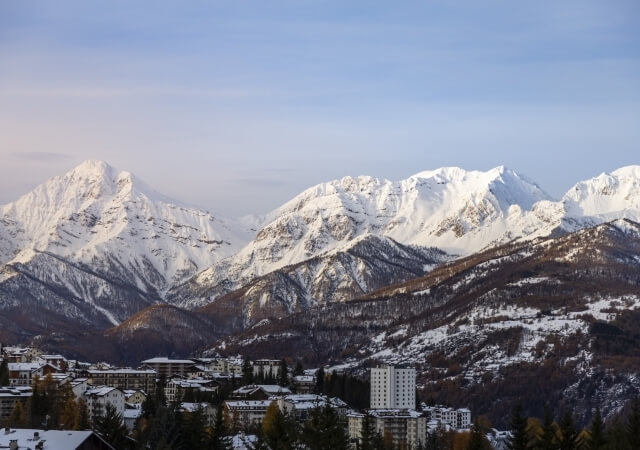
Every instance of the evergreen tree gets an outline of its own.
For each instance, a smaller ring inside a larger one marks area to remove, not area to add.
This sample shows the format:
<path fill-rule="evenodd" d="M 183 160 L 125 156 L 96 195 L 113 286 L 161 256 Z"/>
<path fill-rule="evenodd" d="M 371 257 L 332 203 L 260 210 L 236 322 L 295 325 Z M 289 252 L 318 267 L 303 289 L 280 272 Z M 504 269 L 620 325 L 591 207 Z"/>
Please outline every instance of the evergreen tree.
<path fill-rule="evenodd" d="M 359 447 L 360 450 L 374 450 L 376 447 L 376 433 L 374 420 L 372 418 L 369 414 L 365 414 L 362 423 L 360 444 Z"/>
<path fill-rule="evenodd" d="M 243 379 L 243 383 L 246 385 L 252 384 L 254 382 L 253 369 L 251 363 L 248 359 L 244 359 L 242 369 Z"/>
<path fill-rule="evenodd" d="M 215 450 L 231 450 L 231 443 L 226 426 L 224 416 L 224 409 L 222 404 L 220 404 L 216 412 L 215 420 L 208 448 Z"/>
<path fill-rule="evenodd" d="M 95 420 L 94 429 L 97 433 L 101 435 L 104 440 L 115 448 L 123 448 L 128 442 L 127 436 L 129 432 L 123 422 L 123 418 L 121 414 L 118 414 L 116 408 L 111 404 L 107 402 L 105 409 L 105 413 Z"/>
<path fill-rule="evenodd" d="M 304 375 L 304 369 L 300 361 L 298 361 L 293 372 L 294 377 L 295 376 L 299 376 Z"/>
<path fill-rule="evenodd" d="M 626 443 L 630 449 L 640 449 L 640 401 L 637 394 L 631 402 L 631 407 L 626 424 Z"/>
<path fill-rule="evenodd" d="M 279 373 L 278 378 L 278 384 L 283 387 L 285 387 L 289 385 L 288 369 L 288 366 L 285 359 L 283 358 L 280 363 Z"/>
<path fill-rule="evenodd" d="M 5 356 L 0 364 L 0 386 L 9 386 L 9 371 L 7 358 Z"/>
<path fill-rule="evenodd" d="M 605 448 L 604 423 L 603 423 L 599 406 L 597 406 L 595 410 L 593 418 L 592 418 L 589 430 L 589 437 L 586 446 L 586 450 L 600 450 Z"/>
<path fill-rule="evenodd" d="M 280 450 L 290 450 L 296 447 L 297 439 L 297 425 L 293 419 L 288 415 L 283 414 L 280 410 L 276 402 L 272 402 L 267 409 L 265 416 L 262 422 L 262 432 L 264 441 L 269 448 Z"/>
<path fill-rule="evenodd" d="M 541 434 L 537 437 L 535 447 L 536 450 L 553 450 L 557 448 L 555 445 L 556 435 L 556 428 L 553 421 L 550 408 L 547 406 L 545 406 L 543 422 L 541 428 Z"/>
<path fill-rule="evenodd" d="M 17 401 L 8 419 L 8 426 L 14 428 L 27 428 L 29 421 L 25 408 L 22 401 Z"/>
<path fill-rule="evenodd" d="M 527 430 L 527 420 L 523 415 L 521 403 L 518 401 L 513 408 L 511 416 L 511 435 L 507 442 L 507 448 L 510 450 L 526 450 L 528 441 Z"/>
<path fill-rule="evenodd" d="M 490 450 L 491 446 L 483 432 L 482 428 L 477 420 L 475 420 L 470 435 L 466 450 Z"/>
<path fill-rule="evenodd" d="M 560 437 L 557 448 L 560 450 L 573 450 L 577 448 L 577 441 L 578 433 L 575 427 L 573 417 L 570 411 L 566 410 L 563 414 L 559 424 Z"/>
<path fill-rule="evenodd" d="M 315 393 L 318 394 L 322 394 L 324 393 L 324 389 L 325 373 L 324 368 L 320 367 L 316 372 L 316 382 Z"/>
<path fill-rule="evenodd" d="M 327 404 L 323 407 L 319 407 L 312 410 L 309 417 L 303 426 L 301 437 L 301 441 L 304 446 L 311 450 L 347 450 L 349 447 L 349 441 L 348 436 L 344 428 L 339 422 L 338 416 L 330 405 Z"/>
<path fill-rule="evenodd" d="M 192 449 L 196 449 L 203 448 L 206 444 L 207 435 L 205 431 L 206 423 L 206 417 L 202 405 L 198 405 L 196 409 L 192 411 L 183 411 L 182 430 L 181 434 L 183 438 L 182 443 L 185 448 Z"/>
<path fill-rule="evenodd" d="M 91 428 L 90 417 L 90 413 L 87 405 L 85 401 L 81 397 L 77 401 L 77 430 L 88 430 Z"/>

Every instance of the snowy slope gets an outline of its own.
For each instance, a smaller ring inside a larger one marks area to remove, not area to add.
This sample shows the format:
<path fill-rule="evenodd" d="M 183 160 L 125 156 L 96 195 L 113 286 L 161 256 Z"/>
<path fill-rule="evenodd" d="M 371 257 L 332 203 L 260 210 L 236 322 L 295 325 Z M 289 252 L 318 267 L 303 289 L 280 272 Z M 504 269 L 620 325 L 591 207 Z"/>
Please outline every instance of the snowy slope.
<path fill-rule="evenodd" d="M 239 223 L 216 218 L 206 212 L 180 204 L 154 191 L 128 172 L 119 171 L 101 161 L 87 161 L 61 177 L 54 177 L 13 203 L 0 207 L 0 262 L 8 268 L 20 266 L 20 270 L 3 270 L 0 282 L 6 283 L 9 278 L 17 276 L 36 277 L 48 290 L 55 289 L 65 291 L 95 306 L 109 301 L 104 297 L 111 290 L 95 284 L 95 275 L 109 283 L 123 285 L 147 295 L 147 302 L 159 301 L 170 286 L 182 282 L 201 270 L 238 251 L 249 239 Z M 131 306 L 123 305 L 102 311 L 111 323 L 117 323 L 139 309 L 141 302 L 131 300 Z M 64 268 L 51 272 L 57 276 L 48 276 L 40 255 L 55 255 Z M 12 299 L 2 299 L 6 305 Z"/>
<path fill-rule="evenodd" d="M 170 296 L 192 305 L 203 304 L 212 297 L 192 299 L 194 294 L 215 286 L 225 285 L 226 292 L 241 287 L 254 279 L 289 265 L 299 263 L 329 251 L 346 251 L 355 240 L 366 235 L 375 235 L 388 237 L 402 244 L 426 247 L 437 247 L 451 254 L 467 254 L 493 244 L 513 239 L 511 222 L 522 221 L 526 211 L 536 202 L 550 198 L 533 182 L 504 167 L 498 167 L 486 172 L 468 171 L 458 168 L 445 168 L 419 173 L 405 180 L 395 182 L 368 177 L 347 177 L 318 185 L 308 189 L 265 217 L 265 225 L 251 242 L 236 255 L 200 273 L 186 286 L 176 289 Z"/>

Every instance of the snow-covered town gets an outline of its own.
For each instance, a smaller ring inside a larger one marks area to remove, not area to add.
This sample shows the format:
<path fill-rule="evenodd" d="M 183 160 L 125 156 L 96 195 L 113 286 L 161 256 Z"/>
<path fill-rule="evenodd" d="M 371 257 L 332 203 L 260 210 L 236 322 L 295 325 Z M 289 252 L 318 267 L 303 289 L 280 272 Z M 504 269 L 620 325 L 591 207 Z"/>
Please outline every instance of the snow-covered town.
<path fill-rule="evenodd" d="M 370 369 L 369 408 L 356 408 L 337 396 L 332 396 L 328 384 L 335 373 L 325 373 L 323 369 L 304 369 L 299 364 L 290 369 L 285 360 L 263 359 L 252 361 L 238 357 L 176 359 L 157 357 L 142 361 L 137 368 L 114 367 L 106 363 L 91 364 L 43 353 L 34 348 L 3 347 L 0 375 L 0 422 L 6 427 L 0 437 L 0 447 L 21 448 L 39 444 L 42 449 L 97 448 L 137 448 L 141 424 L 148 419 L 150 399 L 159 399 L 164 407 L 171 406 L 185 417 L 197 416 L 204 433 L 213 433 L 223 424 L 223 438 L 225 448 L 251 449 L 260 438 L 270 415 L 280 414 L 301 428 L 322 411 L 330 410 L 349 447 L 361 449 L 364 439 L 378 439 L 385 448 L 426 448 L 429 436 L 438 433 L 468 433 L 473 422 L 470 409 L 431 405 L 416 402 L 416 373 L 414 368 L 378 367 Z M 43 392 L 56 399 L 46 413 L 38 415 Z"/>

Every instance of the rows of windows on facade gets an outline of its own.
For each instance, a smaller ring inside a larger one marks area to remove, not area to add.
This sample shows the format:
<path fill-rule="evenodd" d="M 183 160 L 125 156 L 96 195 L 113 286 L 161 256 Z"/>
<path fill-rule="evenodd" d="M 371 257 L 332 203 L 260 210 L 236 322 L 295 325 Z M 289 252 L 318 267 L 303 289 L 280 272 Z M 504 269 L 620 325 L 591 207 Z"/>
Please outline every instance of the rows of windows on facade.
<path fill-rule="evenodd" d="M 415 409 L 416 405 L 415 393 L 416 385 L 416 372 L 414 368 L 398 368 L 391 366 L 384 366 L 371 369 L 371 401 L 370 405 L 371 409 Z"/>

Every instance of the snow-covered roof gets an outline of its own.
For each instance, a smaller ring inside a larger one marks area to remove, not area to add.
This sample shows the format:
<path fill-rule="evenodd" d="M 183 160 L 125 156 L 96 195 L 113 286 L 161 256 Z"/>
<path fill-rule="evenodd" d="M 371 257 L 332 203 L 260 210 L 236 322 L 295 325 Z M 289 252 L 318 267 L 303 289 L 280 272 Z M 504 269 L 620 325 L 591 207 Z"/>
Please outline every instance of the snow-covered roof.
<path fill-rule="evenodd" d="M 381 418 L 401 417 L 414 418 L 421 417 L 422 413 L 414 410 L 406 409 L 373 409 L 369 410 L 369 414 L 374 417 Z"/>
<path fill-rule="evenodd" d="M 204 410 L 212 406 L 209 403 L 205 402 L 196 403 L 190 402 L 183 402 L 180 404 L 180 408 L 184 411 L 191 412 L 197 411 L 198 409 L 202 409 Z"/>
<path fill-rule="evenodd" d="M 259 408 L 267 408 L 272 402 L 272 400 L 228 400 L 224 403 L 230 408 L 235 408 L 244 406 L 248 407 Z"/>
<path fill-rule="evenodd" d="M 233 450 L 242 450 L 246 449 L 253 448 L 253 444 L 257 441 L 257 435 L 246 435 L 242 432 L 232 436 L 231 443 Z"/>
<path fill-rule="evenodd" d="M 72 450 L 78 448 L 95 433 L 91 431 L 49 430 L 25 429 L 11 429 L 7 435 L 5 432 L 0 433 L 0 447 L 9 448 L 10 441 L 17 440 L 19 449 L 31 449 L 35 447 L 36 443 L 40 441 L 44 441 L 43 450 Z M 38 441 L 34 439 L 34 433 L 38 433 Z M 105 444 L 105 448 L 112 448 L 110 447 Z M 100 438 L 96 435 L 99 440 Z"/>
<path fill-rule="evenodd" d="M 8 367 L 9 371 L 34 371 L 39 369 L 45 364 L 35 363 L 8 363 Z"/>
<path fill-rule="evenodd" d="M 293 377 L 294 382 L 298 382 L 302 383 L 304 382 L 311 383 L 315 382 L 315 376 L 311 375 L 299 375 Z"/>
<path fill-rule="evenodd" d="M 186 360 L 172 359 L 164 357 L 157 357 L 142 361 L 142 364 L 164 363 L 183 364 L 194 364 L 196 363 L 192 360 Z"/>
<path fill-rule="evenodd" d="M 142 414 L 142 409 L 140 408 L 128 408 L 124 410 L 123 414 L 123 418 L 128 419 L 135 419 L 139 418 Z"/>
<path fill-rule="evenodd" d="M 102 386 L 100 387 L 96 387 L 89 389 L 85 391 L 85 395 L 102 396 L 106 395 L 110 393 L 115 390 L 116 391 L 123 392 L 119 389 L 114 387 L 106 386 Z"/>

